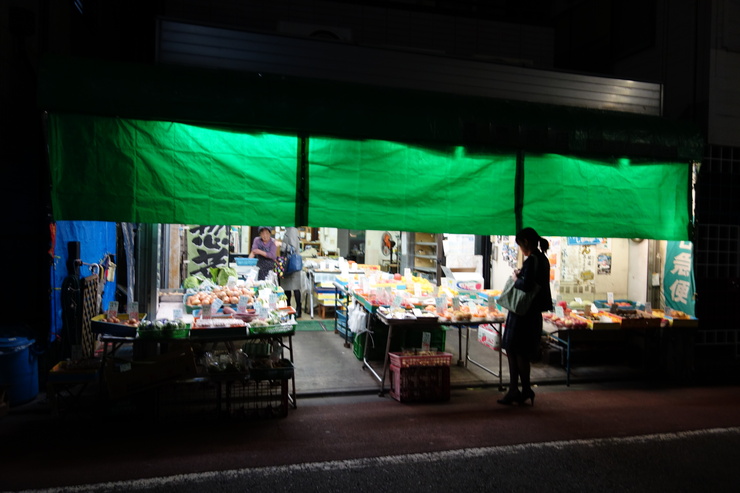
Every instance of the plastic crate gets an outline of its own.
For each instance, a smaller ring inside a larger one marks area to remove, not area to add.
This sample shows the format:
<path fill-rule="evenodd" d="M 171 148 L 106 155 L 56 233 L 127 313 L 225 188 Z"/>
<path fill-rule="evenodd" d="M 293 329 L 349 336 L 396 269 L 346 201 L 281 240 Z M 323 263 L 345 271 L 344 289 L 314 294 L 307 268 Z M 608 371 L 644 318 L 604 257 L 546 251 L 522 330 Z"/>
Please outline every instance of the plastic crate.
<path fill-rule="evenodd" d="M 280 324 L 278 325 L 270 325 L 264 326 L 260 325 L 250 326 L 249 329 L 249 333 L 253 335 L 260 335 L 264 334 L 269 335 L 294 335 L 295 331 L 295 325 L 289 324 Z"/>
<path fill-rule="evenodd" d="M 159 388 L 157 402 L 157 416 L 160 420 L 176 422 L 188 421 L 195 422 L 207 419 L 215 420 L 221 416 L 219 407 L 221 400 L 222 384 L 207 378 L 196 378 L 190 380 L 178 381 L 170 385 L 166 385 Z"/>
<path fill-rule="evenodd" d="M 102 334 L 119 337 L 136 337 L 137 330 L 137 326 L 123 323 L 115 323 L 105 322 L 107 315 L 105 314 L 100 314 L 91 318 L 91 331 L 95 334 Z M 125 313 L 121 313 L 117 315 L 120 321 L 124 322 L 129 319 L 129 315 Z M 139 321 L 145 320 L 147 315 L 146 313 L 139 313 Z"/>
<path fill-rule="evenodd" d="M 618 305 L 618 308 L 635 309 L 637 308 L 637 303 L 634 301 L 623 299 L 615 299 L 614 303 Z M 608 304 L 608 300 L 595 300 L 593 303 L 597 308 L 602 309 L 610 309 L 611 305 Z"/>
<path fill-rule="evenodd" d="M 294 365 L 289 360 L 281 359 L 280 362 L 280 367 L 275 368 L 259 367 L 254 367 L 250 368 L 250 378 L 254 380 L 284 380 L 291 379 L 294 375 Z"/>
<path fill-rule="evenodd" d="M 383 360 L 385 355 L 385 351 L 388 335 L 388 327 L 379 322 L 371 321 L 371 333 L 369 337 L 364 333 L 360 333 L 354 338 L 353 347 L 353 352 L 358 360 L 362 360 L 365 349 L 366 339 L 367 337 L 368 345 L 366 356 L 369 361 Z M 391 347 L 392 350 L 400 350 L 400 345 L 396 344 L 397 347 Z"/>
<path fill-rule="evenodd" d="M 288 413 L 288 379 L 268 380 L 250 380 L 227 382 L 223 397 L 227 414 L 233 418 L 279 418 L 286 417 Z"/>
<path fill-rule="evenodd" d="M 390 360 L 390 364 L 399 368 L 418 367 L 443 366 L 451 366 L 452 354 L 450 353 L 439 352 L 431 355 L 421 355 L 407 354 L 395 352 L 389 353 Z"/>
<path fill-rule="evenodd" d="M 256 266 L 257 264 L 258 259 L 256 258 L 240 257 L 236 257 L 235 260 L 237 266 Z"/>
<path fill-rule="evenodd" d="M 391 383 L 390 396 L 400 402 L 436 402 L 450 400 L 450 366 L 416 366 L 403 368 L 391 365 L 390 369 Z"/>

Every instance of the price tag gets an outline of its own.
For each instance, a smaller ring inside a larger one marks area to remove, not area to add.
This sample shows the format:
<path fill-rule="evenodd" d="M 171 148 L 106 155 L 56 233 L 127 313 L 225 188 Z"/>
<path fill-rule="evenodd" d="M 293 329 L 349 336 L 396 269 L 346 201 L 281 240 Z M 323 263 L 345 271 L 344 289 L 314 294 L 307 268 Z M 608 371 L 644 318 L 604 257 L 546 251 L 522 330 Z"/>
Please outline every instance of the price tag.
<path fill-rule="evenodd" d="M 429 351 L 430 349 L 431 333 L 429 332 L 423 332 L 422 335 L 422 351 Z"/>
<path fill-rule="evenodd" d="M 488 305 L 489 311 L 495 309 L 497 309 L 497 305 L 494 295 L 493 297 L 492 295 L 488 297 Z"/>
<path fill-rule="evenodd" d="M 393 298 L 391 305 L 391 309 L 398 309 L 401 307 L 402 303 L 402 297 L 399 295 L 395 295 Z"/>
<path fill-rule="evenodd" d="M 577 297 L 576 296 L 575 301 L 577 304 L 582 304 L 583 302 L 582 298 Z"/>
<path fill-rule="evenodd" d="M 173 315 L 175 319 L 180 319 L 183 317 L 183 313 L 182 308 L 177 308 L 173 309 Z"/>
<path fill-rule="evenodd" d="M 128 315 L 130 320 L 138 320 L 139 318 L 139 306 L 138 302 L 132 302 L 127 305 L 128 311 Z"/>
<path fill-rule="evenodd" d="M 556 316 L 560 318 L 564 318 L 565 317 L 564 308 L 560 305 L 556 305 L 555 308 L 555 312 Z"/>
<path fill-rule="evenodd" d="M 237 282 L 237 278 L 233 276 L 229 276 L 228 278 L 227 285 L 228 288 L 233 290 L 236 286 Z"/>
<path fill-rule="evenodd" d="M 258 318 L 262 319 L 266 319 L 268 316 L 268 309 L 265 305 L 259 304 L 258 307 L 257 314 L 258 312 Z"/>
<path fill-rule="evenodd" d="M 241 314 L 245 314 L 247 312 L 248 298 L 246 295 L 240 295 L 237 307 L 237 312 Z"/>
<path fill-rule="evenodd" d="M 270 309 L 275 310 L 277 307 L 277 303 L 278 299 L 277 294 L 273 292 L 273 293 L 270 294 L 268 298 L 268 302 Z"/>
<path fill-rule="evenodd" d="M 611 305 L 614 303 L 614 293 L 612 292 L 608 292 L 607 295 L 607 303 Z"/>
<path fill-rule="evenodd" d="M 435 297 L 435 303 L 438 316 L 439 315 L 443 314 L 447 307 L 447 300 L 446 296 L 442 296 L 440 297 Z"/>
<path fill-rule="evenodd" d="M 458 296 L 454 296 L 452 299 L 452 309 L 455 311 L 459 310 L 460 306 L 460 300 Z"/>
<path fill-rule="evenodd" d="M 119 303 L 116 301 L 111 301 L 108 306 L 107 315 L 108 318 L 118 317 L 118 309 Z"/>
<path fill-rule="evenodd" d="M 212 305 L 210 304 L 205 304 L 207 305 L 202 305 L 201 312 L 201 318 L 206 319 L 210 319 L 212 315 Z"/>
<path fill-rule="evenodd" d="M 414 296 L 418 298 L 420 298 L 422 295 L 422 287 L 420 283 L 414 283 Z"/>
<path fill-rule="evenodd" d="M 216 298 L 212 304 L 212 314 L 216 314 L 222 307 L 224 303 L 222 299 Z"/>
<path fill-rule="evenodd" d="M 644 305 L 645 312 L 649 314 L 652 314 L 652 309 L 651 302 L 646 302 Z"/>

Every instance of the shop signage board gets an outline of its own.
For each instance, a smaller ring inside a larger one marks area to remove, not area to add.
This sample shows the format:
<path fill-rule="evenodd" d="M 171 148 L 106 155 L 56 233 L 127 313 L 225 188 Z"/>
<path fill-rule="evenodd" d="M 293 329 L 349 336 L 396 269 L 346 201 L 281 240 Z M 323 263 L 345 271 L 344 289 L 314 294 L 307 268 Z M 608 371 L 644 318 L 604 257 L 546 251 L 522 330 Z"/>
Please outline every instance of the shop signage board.
<path fill-rule="evenodd" d="M 695 284 L 693 266 L 693 252 L 692 243 L 687 241 L 668 241 L 666 247 L 666 259 L 663 288 L 666 308 L 680 311 L 695 317 Z"/>

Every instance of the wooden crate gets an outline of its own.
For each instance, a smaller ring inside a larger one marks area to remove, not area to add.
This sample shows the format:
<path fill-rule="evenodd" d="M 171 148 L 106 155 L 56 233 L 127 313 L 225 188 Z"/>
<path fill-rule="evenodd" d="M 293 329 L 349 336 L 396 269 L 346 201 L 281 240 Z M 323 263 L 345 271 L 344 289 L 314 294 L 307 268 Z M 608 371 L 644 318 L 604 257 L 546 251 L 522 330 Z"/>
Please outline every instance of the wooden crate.
<path fill-rule="evenodd" d="M 330 318 L 334 318 L 335 308 L 334 306 L 331 306 L 319 304 L 317 308 L 317 310 L 319 317 L 325 319 Z"/>

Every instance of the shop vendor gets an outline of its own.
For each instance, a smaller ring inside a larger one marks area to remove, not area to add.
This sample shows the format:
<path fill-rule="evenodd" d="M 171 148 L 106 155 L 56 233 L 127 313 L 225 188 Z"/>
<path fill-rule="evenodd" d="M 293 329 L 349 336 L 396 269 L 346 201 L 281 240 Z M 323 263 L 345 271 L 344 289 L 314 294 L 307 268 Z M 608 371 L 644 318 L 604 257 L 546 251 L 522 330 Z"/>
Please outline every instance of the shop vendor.
<path fill-rule="evenodd" d="M 260 226 L 258 232 L 259 236 L 254 239 L 249 256 L 251 258 L 257 258 L 257 266 L 259 270 L 258 275 L 258 280 L 265 280 L 270 272 L 274 270 L 277 254 L 277 245 L 272 236 L 272 232 L 271 228 L 264 226 Z"/>

